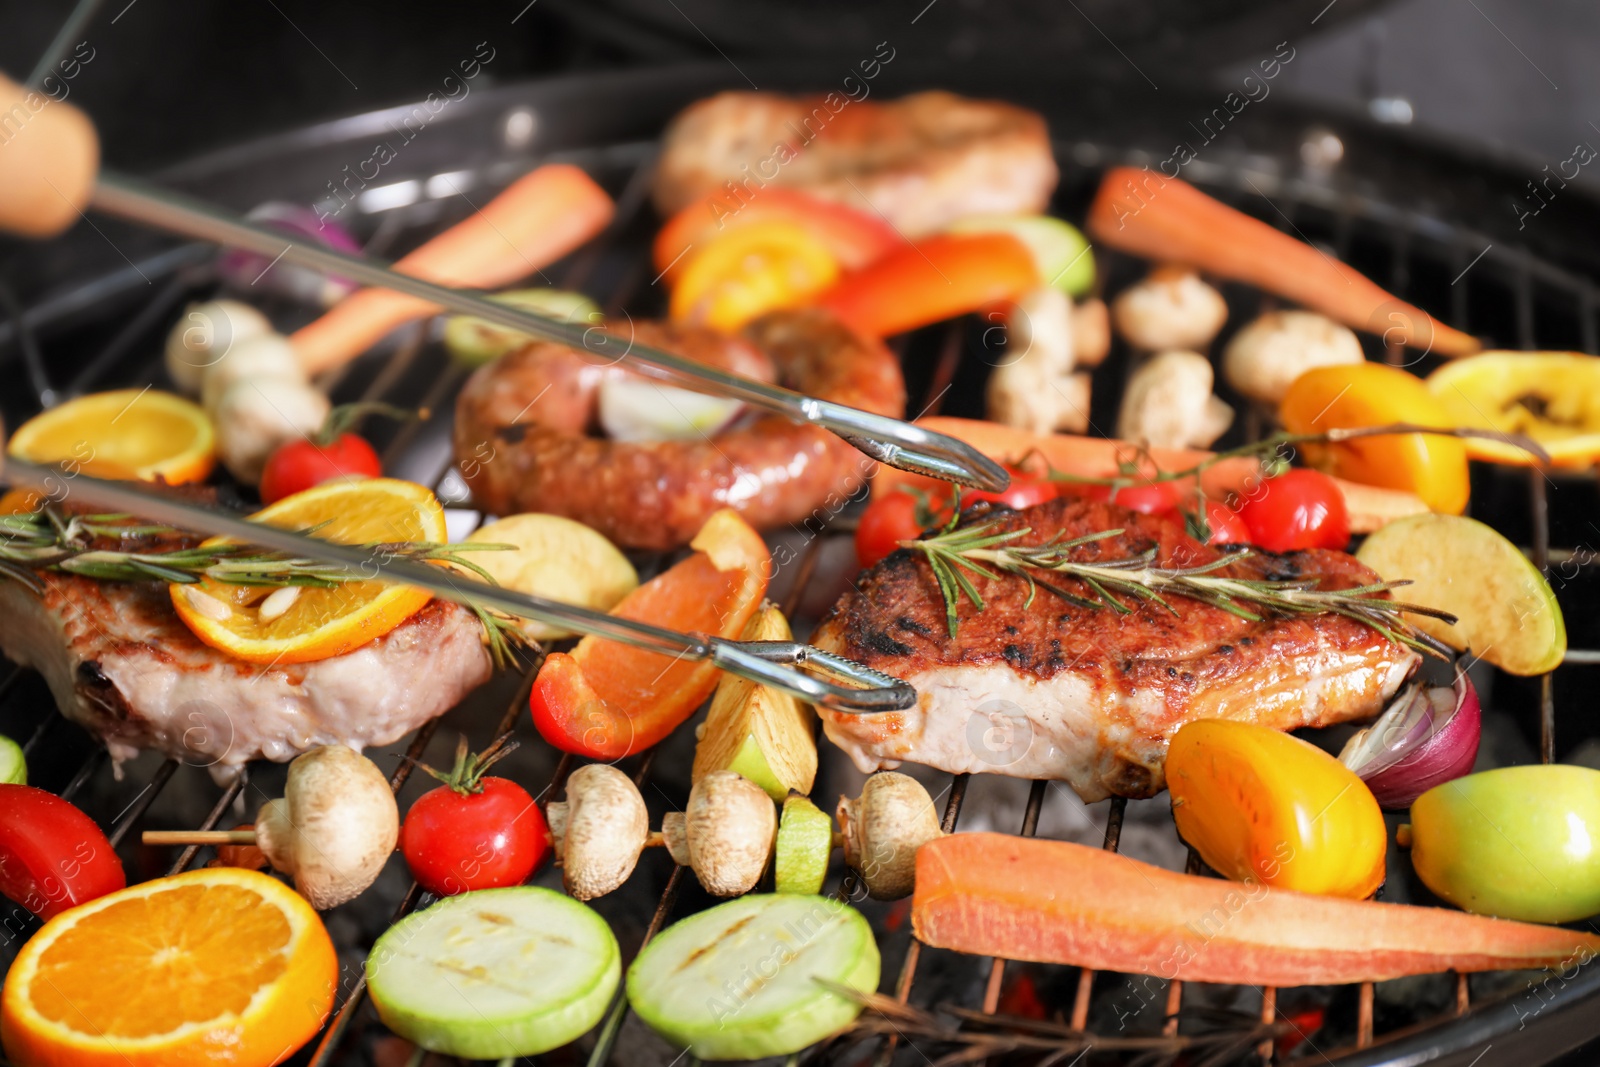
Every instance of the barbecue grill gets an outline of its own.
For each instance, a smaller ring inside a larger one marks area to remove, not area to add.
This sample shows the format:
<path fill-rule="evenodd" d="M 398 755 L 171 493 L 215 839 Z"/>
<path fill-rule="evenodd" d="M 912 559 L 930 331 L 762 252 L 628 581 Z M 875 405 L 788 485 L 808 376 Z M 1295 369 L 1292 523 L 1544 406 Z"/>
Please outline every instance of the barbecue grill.
<path fill-rule="evenodd" d="M 1514 166 L 1280 101 L 1254 106 L 1184 168 L 1184 177 L 1240 208 L 1327 248 L 1403 298 L 1503 348 L 1600 348 L 1600 257 L 1568 236 L 1600 223 L 1600 205 L 1574 188 L 1521 233 L 1509 208 L 1527 177 Z M 902 908 L 868 902 L 836 860 L 828 889 L 858 900 L 881 936 L 887 995 L 926 1008 L 948 1002 L 979 1016 L 996 1011 L 1023 974 L 1065 1027 L 1091 1031 L 1087 1060 L 1130 1063 L 1182 1052 L 1181 1039 L 1224 1025 L 1247 1034 L 1251 1019 L 1281 1023 L 1220 1051 L 1236 1060 L 1316 1059 L 1354 1065 L 1543 1063 L 1600 1034 L 1593 1012 L 1600 980 L 1589 966 L 1561 975 L 1440 976 L 1405 984 L 1277 991 L 1168 986 L 1130 1017 L 1121 977 L 926 951 L 910 935 Z M 603 236 L 546 272 L 555 285 L 586 291 L 611 315 L 655 316 L 666 308 L 646 251 L 656 222 L 646 200 L 662 124 L 690 100 L 745 82 L 724 64 L 548 80 L 475 93 L 440 115 L 339 214 L 379 257 L 394 258 L 536 163 L 560 159 L 582 165 L 617 198 L 617 219 Z M 28 284 L 0 288 L 0 411 L 12 426 L 51 400 L 83 391 L 162 381 L 160 341 L 184 304 L 216 289 L 212 250 L 102 220 L 26 257 Z M 1504 759 L 1569 757 L 1596 733 L 1578 714 L 1578 697 L 1593 687 L 1600 643 L 1578 609 L 1595 603 L 1595 484 L 1589 476 L 1475 468 L 1472 512 L 1526 547 L 1562 596 L 1574 646 L 1557 672 L 1528 682 L 1474 666 L 1490 717 L 1502 728 Z M 25 739 L 35 781 L 81 804 L 105 826 L 134 879 L 190 868 L 204 858 L 193 846 L 173 856 L 137 845 L 136 829 L 231 827 L 280 790 L 282 767 L 260 764 L 224 788 L 213 785 L 200 762 L 144 756 L 112 775 L 103 749 L 60 718 L 38 677 L 0 664 L 0 731 Z M 1052 212 L 1079 220 L 1105 166 L 1157 165 L 1228 90 L 1207 84 L 1148 93 L 1137 79 L 987 79 L 979 86 L 904 63 L 875 87 L 886 96 L 936 85 L 1036 106 L 1048 116 L 1063 177 Z M 451 458 L 447 413 L 468 371 L 447 359 L 433 323 L 409 327 L 325 382 L 338 402 L 369 398 L 437 413 L 428 421 L 368 428 L 391 474 L 436 487 L 457 538 L 481 523 Z M 268 199 L 316 203 L 409 107 L 339 120 L 207 155 L 154 176 L 162 183 L 243 212 Z M 385 1033 L 365 1003 L 359 961 L 381 929 L 427 900 L 396 861 L 370 892 L 326 917 L 345 966 L 336 1015 L 297 1061 L 320 1065 L 376 1063 Z M 912 413 L 981 416 L 982 382 L 995 357 L 979 328 L 957 321 L 900 340 Z M 459 730 L 480 746 L 511 728 L 527 736 L 526 701 L 537 662 L 525 663 L 377 759 L 404 791 L 418 759 L 443 764 Z M 851 578 L 850 511 L 772 534 L 795 551 L 770 591 L 803 635 Z M 689 874 L 660 855 L 647 857 L 626 887 L 596 902 L 630 955 L 666 924 L 710 902 Z M 675 1052 L 633 1020 L 620 993 L 603 1023 L 575 1047 L 540 1062 L 670 1063 Z M 688 729 L 625 764 L 659 817 L 686 796 L 691 734 Z M 921 1042 L 847 1037 L 794 1058 L 801 1063 L 926 1063 Z M 504 770 L 546 802 L 559 797 L 573 761 L 533 739 Z M 1091 425 L 1108 432 L 1131 361 L 1121 346 L 1095 373 Z M 933 783 L 947 832 L 960 828 L 965 800 L 981 783 L 946 774 Z M 745 67 L 762 89 L 817 89 L 816 67 Z M 1063 790 L 1034 781 L 1011 831 L 1032 835 Z M 1106 849 L 1118 849 L 1130 804 L 1118 798 L 1088 809 Z M 1099 251 L 1101 283 L 1112 293 L 1141 275 L 1141 263 Z M 1230 331 L 1265 308 L 1261 295 L 1229 284 Z M 827 806 L 855 772 L 825 765 L 815 795 Z M 6 917 L 7 957 L 36 926 L 18 907 Z M 1223 444 L 1239 443 L 1269 428 L 1262 412 L 1248 411 Z M 282 327 L 311 312 L 286 305 L 270 309 Z M 1374 358 L 1415 359 L 1369 336 Z M 1173 1039 L 1127 1049 L 1126 1037 Z M 668 560 L 641 559 L 645 576 Z M 1391 882 L 1410 878 L 1402 861 Z"/>

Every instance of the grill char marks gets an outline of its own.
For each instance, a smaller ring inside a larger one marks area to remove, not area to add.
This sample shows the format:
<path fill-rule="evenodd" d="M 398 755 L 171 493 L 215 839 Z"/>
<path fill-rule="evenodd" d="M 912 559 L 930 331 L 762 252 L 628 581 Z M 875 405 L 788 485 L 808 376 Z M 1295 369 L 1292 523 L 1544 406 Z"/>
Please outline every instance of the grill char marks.
<path fill-rule="evenodd" d="M 958 636 L 949 637 L 943 598 L 924 558 L 899 552 L 868 571 L 821 625 L 814 643 L 911 681 L 923 695 L 917 710 L 880 716 L 823 715 L 830 736 L 867 768 L 905 759 L 956 771 L 984 771 L 1067 780 L 1089 801 L 1108 795 L 1149 796 L 1164 786 L 1161 768 L 1167 740 L 1185 720 L 1223 716 L 1286 729 L 1365 718 L 1379 711 L 1416 663 L 1417 656 L 1357 622 L 1331 615 L 1247 620 L 1194 600 L 1170 598 L 1177 614 L 1147 602 L 1130 614 L 1078 607 L 1040 588 L 1029 607 L 1026 581 L 969 575 L 986 605 L 981 611 L 963 598 L 957 606 Z M 1154 548 L 1162 566 L 1192 566 L 1217 560 L 1217 552 L 1185 535 L 1180 523 L 1097 502 L 1063 498 L 1020 513 L 999 512 L 996 519 L 1007 529 L 1030 528 L 1029 543 L 1119 528 L 1125 533 L 1081 547 L 1079 559 L 1121 559 Z M 1242 578 L 1316 576 L 1326 588 L 1348 588 L 1376 580 L 1370 571 L 1345 553 L 1320 550 L 1281 556 L 1254 553 L 1215 573 Z M 1008 748 L 1000 765 L 966 727 L 974 714 L 1025 720 L 1033 740 L 1022 754 Z M 1049 577 L 1069 591 L 1090 595 L 1074 581 Z"/>

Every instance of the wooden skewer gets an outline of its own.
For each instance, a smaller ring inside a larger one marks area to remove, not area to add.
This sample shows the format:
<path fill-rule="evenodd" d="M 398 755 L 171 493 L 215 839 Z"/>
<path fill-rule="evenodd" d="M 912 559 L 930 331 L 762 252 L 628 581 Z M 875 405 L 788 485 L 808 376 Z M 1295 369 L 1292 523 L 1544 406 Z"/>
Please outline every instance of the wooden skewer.
<path fill-rule="evenodd" d="M 142 833 L 142 842 L 147 845 L 163 846 L 216 845 L 256 845 L 256 832 L 252 830 L 214 831 L 146 831 Z"/>

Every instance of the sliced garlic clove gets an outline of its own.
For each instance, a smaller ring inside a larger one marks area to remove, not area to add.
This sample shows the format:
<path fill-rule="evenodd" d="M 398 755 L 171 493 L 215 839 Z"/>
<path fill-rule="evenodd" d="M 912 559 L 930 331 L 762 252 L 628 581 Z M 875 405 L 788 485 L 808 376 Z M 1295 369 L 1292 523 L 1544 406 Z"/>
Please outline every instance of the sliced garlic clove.
<path fill-rule="evenodd" d="M 224 621 L 232 615 L 232 608 L 221 600 L 191 586 L 185 586 L 183 592 L 192 608 L 203 616 L 214 621 Z"/>
<path fill-rule="evenodd" d="M 273 621 L 285 614 L 299 598 L 301 591 L 300 586 L 285 586 L 274 591 L 261 602 L 258 613 L 259 620 L 264 623 Z"/>

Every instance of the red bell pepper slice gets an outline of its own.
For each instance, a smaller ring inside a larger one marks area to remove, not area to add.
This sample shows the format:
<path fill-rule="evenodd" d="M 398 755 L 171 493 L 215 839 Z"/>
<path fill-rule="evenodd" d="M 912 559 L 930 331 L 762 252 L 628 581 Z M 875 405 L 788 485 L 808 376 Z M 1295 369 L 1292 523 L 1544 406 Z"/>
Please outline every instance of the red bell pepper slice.
<path fill-rule="evenodd" d="M 715 193 L 676 212 L 658 234 L 653 247 L 654 267 L 672 283 L 693 254 L 734 228 L 760 222 L 778 221 L 799 224 L 818 239 L 846 270 L 858 270 L 905 243 L 887 222 L 876 216 L 799 191 L 768 186 L 738 197 L 728 192 Z"/>
<path fill-rule="evenodd" d="M 552 653 L 542 665 L 530 693 L 530 708 L 537 731 L 557 749 L 593 759 L 611 761 L 653 746 L 686 720 L 714 689 L 720 673 L 708 663 L 679 658 L 593 637 L 585 637 L 571 653 Z M 762 602 L 772 569 L 770 555 L 760 535 L 730 508 L 712 514 L 690 545 L 695 553 L 629 594 L 612 610 L 612 614 L 685 632 L 737 638 Z"/>
<path fill-rule="evenodd" d="M 943 234 L 915 242 L 888 254 L 863 270 L 842 278 L 819 302 L 858 332 L 875 337 L 892 335 L 971 312 L 998 301 L 1013 299 L 1042 283 L 1033 255 L 1021 241 L 1007 234 L 987 233 L 965 235 Z"/>

